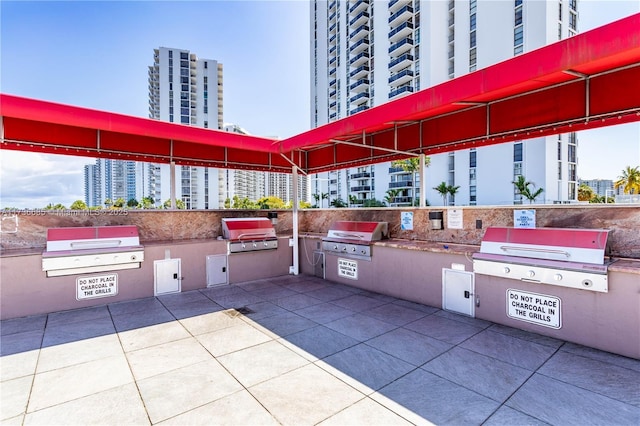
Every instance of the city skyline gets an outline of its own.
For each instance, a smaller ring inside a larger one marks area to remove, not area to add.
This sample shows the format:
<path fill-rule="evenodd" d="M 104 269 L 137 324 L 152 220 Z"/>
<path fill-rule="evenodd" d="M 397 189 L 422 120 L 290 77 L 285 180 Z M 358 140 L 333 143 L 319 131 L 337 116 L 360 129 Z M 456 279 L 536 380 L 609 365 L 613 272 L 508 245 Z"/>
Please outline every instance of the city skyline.
<path fill-rule="evenodd" d="M 154 46 L 169 46 L 197 51 L 203 56 L 216 58 L 225 64 L 224 121 L 236 123 L 256 135 L 285 138 L 309 129 L 309 101 L 308 2 L 300 2 L 48 2 L 44 3 L 3 1 L 0 5 L 2 32 L 2 92 L 22 96 L 143 117 L 148 115 L 146 71 Z M 43 155 L 3 150 L 1 159 L 2 187 L 0 207 L 41 208 L 50 202 L 69 205 L 77 199 L 83 199 L 83 166 L 94 161 L 90 158 Z M 635 123 L 579 133 L 579 177 L 583 179 L 615 179 L 627 165 L 640 165 L 640 125 Z M 640 3 L 635 1 L 581 1 L 579 5 L 580 19 L 578 29 L 582 32 L 640 11 Z M 163 31 L 166 26 L 189 19 L 189 32 Z M 140 70 L 133 75 L 128 70 Z M 233 14 L 234 20 L 224 19 Z"/>

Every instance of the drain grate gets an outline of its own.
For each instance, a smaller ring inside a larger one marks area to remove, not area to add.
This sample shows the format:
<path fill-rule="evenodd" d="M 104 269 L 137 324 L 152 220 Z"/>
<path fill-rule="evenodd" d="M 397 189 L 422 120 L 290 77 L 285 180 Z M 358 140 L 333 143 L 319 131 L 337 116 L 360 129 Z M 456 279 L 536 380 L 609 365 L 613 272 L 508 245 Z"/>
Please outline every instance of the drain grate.
<path fill-rule="evenodd" d="M 232 308 L 224 311 L 224 313 L 231 317 L 235 317 L 239 315 L 245 315 L 250 314 L 255 312 L 251 309 L 245 306 L 237 308 Z"/>

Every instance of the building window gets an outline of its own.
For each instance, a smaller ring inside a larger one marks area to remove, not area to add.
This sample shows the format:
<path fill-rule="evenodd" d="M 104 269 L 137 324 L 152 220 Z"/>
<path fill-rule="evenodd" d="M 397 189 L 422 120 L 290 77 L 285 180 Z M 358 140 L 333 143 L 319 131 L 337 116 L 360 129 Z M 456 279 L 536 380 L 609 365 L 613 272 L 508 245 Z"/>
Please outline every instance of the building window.
<path fill-rule="evenodd" d="M 562 162 L 560 161 L 558 161 L 557 179 L 562 181 Z"/>
<path fill-rule="evenodd" d="M 523 146 L 522 142 L 520 142 L 514 144 L 514 157 L 513 161 L 515 162 L 519 162 L 523 161 Z"/>
<path fill-rule="evenodd" d="M 208 69 L 208 65 L 207 61 L 204 61 L 204 69 Z"/>
<path fill-rule="evenodd" d="M 180 52 L 180 59 L 183 60 L 188 60 L 188 53 L 184 52 Z"/>
<path fill-rule="evenodd" d="M 469 167 L 473 168 L 476 167 L 476 163 L 477 153 L 475 150 L 471 150 L 470 153 L 470 160 Z"/>
<path fill-rule="evenodd" d="M 577 14 L 573 12 L 570 12 L 569 15 L 569 28 L 574 31 L 576 31 L 577 27 Z"/>

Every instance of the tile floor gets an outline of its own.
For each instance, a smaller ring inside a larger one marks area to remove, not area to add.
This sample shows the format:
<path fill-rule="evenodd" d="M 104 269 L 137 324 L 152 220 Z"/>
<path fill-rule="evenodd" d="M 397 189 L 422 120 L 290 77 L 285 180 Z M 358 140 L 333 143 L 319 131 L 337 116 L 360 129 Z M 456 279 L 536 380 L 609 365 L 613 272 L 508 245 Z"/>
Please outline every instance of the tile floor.
<path fill-rule="evenodd" d="M 1 321 L 1 349 L 0 420 L 1 424 L 120 425 L 168 424 L 289 425 L 401 425 L 412 424 L 495 425 L 553 424 L 560 425 L 640 425 L 640 361 L 421 305 L 307 276 L 283 277 L 39 316 Z"/>

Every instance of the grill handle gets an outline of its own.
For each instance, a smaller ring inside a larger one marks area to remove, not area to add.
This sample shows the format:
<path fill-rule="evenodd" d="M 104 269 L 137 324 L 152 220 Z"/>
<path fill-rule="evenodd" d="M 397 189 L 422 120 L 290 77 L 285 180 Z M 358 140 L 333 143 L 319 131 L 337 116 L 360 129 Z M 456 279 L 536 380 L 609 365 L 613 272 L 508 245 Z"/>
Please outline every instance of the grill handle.
<path fill-rule="evenodd" d="M 358 239 L 364 239 L 361 235 L 357 234 L 346 233 L 338 232 L 334 232 L 334 235 L 341 237 L 346 238 L 354 237 Z"/>
<path fill-rule="evenodd" d="M 564 250 L 558 250 L 546 249 L 526 247 L 510 246 L 500 246 L 500 249 L 506 252 L 511 251 L 526 251 L 543 253 L 552 254 L 556 254 L 565 256 L 566 258 L 570 258 L 570 253 Z"/>
<path fill-rule="evenodd" d="M 239 239 L 255 237 L 269 238 L 271 235 L 267 233 L 241 233 L 243 234 L 239 234 L 237 238 Z"/>
<path fill-rule="evenodd" d="M 106 240 L 108 239 L 103 239 L 98 241 L 94 240 L 82 241 L 82 240 L 70 242 L 70 247 L 73 249 L 78 249 L 101 248 L 111 248 L 120 246 L 123 240 L 116 239 Z"/>

